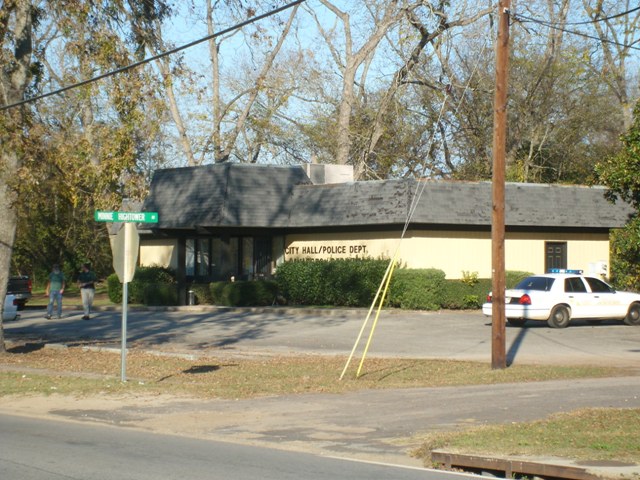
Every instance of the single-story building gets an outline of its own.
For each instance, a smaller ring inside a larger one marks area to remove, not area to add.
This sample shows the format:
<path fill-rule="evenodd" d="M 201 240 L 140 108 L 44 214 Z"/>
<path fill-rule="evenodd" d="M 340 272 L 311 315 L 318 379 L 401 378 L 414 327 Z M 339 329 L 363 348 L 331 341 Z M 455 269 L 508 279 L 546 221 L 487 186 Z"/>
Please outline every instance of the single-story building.
<path fill-rule="evenodd" d="M 140 264 L 174 268 L 181 283 L 260 278 L 271 276 L 281 262 L 293 259 L 364 258 L 392 258 L 396 253 L 402 265 L 411 268 L 437 268 L 443 270 L 448 278 L 462 278 L 466 273 L 491 278 L 492 182 L 439 181 L 407 179 L 376 181 L 353 181 L 350 167 L 325 165 L 282 166 L 225 163 L 195 167 L 156 170 L 143 210 L 159 212 L 158 224 L 146 224 L 140 232 Z M 505 257 L 507 270 L 541 272 L 551 268 L 575 268 L 607 275 L 609 262 L 609 236 L 611 229 L 623 227 L 633 211 L 627 203 L 612 204 L 605 199 L 603 187 L 507 183 L 505 193 Z"/>

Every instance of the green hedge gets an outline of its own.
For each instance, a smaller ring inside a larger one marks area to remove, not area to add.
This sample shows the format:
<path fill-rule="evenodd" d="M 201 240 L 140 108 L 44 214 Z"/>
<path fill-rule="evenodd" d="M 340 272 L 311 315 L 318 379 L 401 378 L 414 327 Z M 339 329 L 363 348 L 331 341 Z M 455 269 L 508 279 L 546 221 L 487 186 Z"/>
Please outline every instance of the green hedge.
<path fill-rule="evenodd" d="M 360 259 L 338 259 L 334 260 L 297 260 L 284 263 L 278 266 L 276 279 L 280 292 L 289 303 L 300 305 L 324 305 L 353 307 L 354 306 L 365 306 L 370 304 L 388 266 L 388 260 Z"/>
<path fill-rule="evenodd" d="M 267 306 L 283 300 L 288 304 L 342 307 L 370 307 L 390 262 L 384 259 L 337 259 L 333 260 L 299 260 L 287 262 L 279 266 L 275 281 L 265 280 L 241 282 L 215 282 L 208 284 L 191 284 L 187 288 L 195 292 L 196 303 L 232 306 Z M 491 289 L 491 279 L 479 279 L 475 273 L 464 272 L 462 280 L 447 280 L 443 271 L 436 269 L 414 269 L 398 268 L 394 270 L 384 305 L 396 308 L 418 310 L 457 309 L 479 309 Z M 137 267 L 134 279 L 129 285 L 129 302 L 150 305 L 178 305 L 178 290 L 173 273 L 168 269 L 157 267 Z M 115 303 L 122 303 L 122 286 L 114 273 L 107 280 L 109 299 Z M 506 284 L 509 289 L 531 273 L 508 270 L 506 274 Z"/>
<path fill-rule="evenodd" d="M 133 281 L 128 284 L 128 303 L 135 304 L 158 305 L 178 305 L 178 293 L 174 275 L 172 271 L 168 269 L 160 267 L 137 267 L 134 276 Z M 108 297 L 114 303 L 122 303 L 123 287 L 116 274 L 112 274 L 107 279 Z"/>
<path fill-rule="evenodd" d="M 387 305 L 397 308 L 415 310 L 438 310 L 441 305 L 441 301 L 445 293 L 445 274 L 442 270 L 434 269 L 396 269 L 391 280 Z"/>
<path fill-rule="evenodd" d="M 480 308 L 482 304 L 486 301 L 486 295 L 490 292 L 492 283 L 491 279 L 478 279 L 476 283 L 463 282 L 462 280 L 446 280 L 444 290 L 444 294 L 441 300 L 441 306 L 445 309 L 475 309 Z"/>
<path fill-rule="evenodd" d="M 209 292 L 213 304 L 228 306 L 269 306 L 275 303 L 278 292 L 278 286 L 276 282 L 267 280 L 259 280 L 257 281 L 221 282 L 214 282 L 210 284 Z"/>
<path fill-rule="evenodd" d="M 193 291 L 195 296 L 195 304 L 215 304 L 215 302 L 210 289 L 210 284 L 204 283 L 193 283 L 188 286 L 188 291 Z"/>
<path fill-rule="evenodd" d="M 389 260 L 359 259 L 336 260 L 298 260 L 285 263 L 279 266 L 276 277 L 281 293 L 288 303 L 299 305 L 320 305 L 366 307 L 370 306 L 386 270 L 389 264 Z M 481 307 L 492 287 L 492 279 L 479 279 L 474 272 L 464 272 L 463 279 L 447 280 L 443 271 L 436 269 L 414 269 L 398 268 L 394 270 L 385 304 L 393 308 L 424 310 L 451 309 L 476 309 Z M 506 271 L 506 287 L 510 288 L 532 273 L 517 271 Z"/>
<path fill-rule="evenodd" d="M 492 279 L 480 279 L 471 275 L 466 278 L 461 280 L 446 280 L 444 295 L 441 302 L 442 309 L 474 309 L 481 308 L 482 304 L 486 301 L 487 294 L 492 290 Z M 506 288 L 512 288 L 523 279 L 533 274 L 528 272 L 518 271 L 506 271 L 505 276 Z"/>

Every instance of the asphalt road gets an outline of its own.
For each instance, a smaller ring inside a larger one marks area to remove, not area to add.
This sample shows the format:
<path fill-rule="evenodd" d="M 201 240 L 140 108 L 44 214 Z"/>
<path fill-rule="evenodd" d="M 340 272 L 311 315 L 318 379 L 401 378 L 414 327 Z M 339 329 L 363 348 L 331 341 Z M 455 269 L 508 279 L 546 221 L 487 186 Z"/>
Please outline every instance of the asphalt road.
<path fill-rule="evenodd" d="M 561 330 L 534 323 L 528 328 L 506 327 L 506 347 L 508 363 L 601 364 L 630 367 L 630 377 L 480 386 L 354 392 L 340 395 L 307 394 L 246 400 L 188 401 L 180 398 L 158 405 L 133 402 L 98 408 L 82 404 L 49 407 L 48 417 L 128 427 L 200 438 L 261 445 L 341 457 L 419 466 L 419 461 L 408 456 L 406 452 L 419 445 L 421 434 L 477 425 L 542 419 L 553 413 L 588 407 L 640 408 L 640 345 L 640 328 L 627 326 L 619 322 L 604 322 L 596 326 L 581 322 Z M 128 317 L 128 347 L 196 355 L 349 354 L 361 330 L 368 312 L 359 310 L 246 309 L 184 308 L 173 311 L 130 311 Z M 382 312 L 373 335 L 369 355 L 417 358 L 465 359 L 491 363 L 491 321 L 478 312 Z M 27 310 L 19 321 L 4 324 L 7 342 L 92 343 L 119 348 L 122 316 L 118 311 L 100 312 L 90 321 L 81 321 L 81 311 L 67 311 L 61 320 L 44 320 L 42 311 Z M 369 320 L 357 350 L 360 354 L 374 319 Z"/>
<path fill-rule="evenodd" d="M 239 309 L 184 307 L 171 311 L 129 311 L 127 325 L 129 347 L 202 353 L 209 351 L 232 353 L 300 353 L 349 354 L 363 330 L 355 352 L 362 352 L 369 335 L 372 339 L 368 355 L 419 358 L 432 358 L 485 361 L 491 363 L 492 341 L 491 320 L 478 311 L 462 312 L 406 312 L 398 311 L 382 312 L 372 333 L 375 314 L 366 323 L 367 310 Z M 527 328 L 506 327 L 505 355 L 508 363 L 601 364 L 640 367 L 640 328 L 610 321 L 595 325 L 577 321 L 565 329 L 551 329 L 543 322 L 529 322 Z M 44 319 L 42 310 L 25 310 L 18 321 L 5 323 L 5 333 L 8 340 L 57 342 L 70 344 L 80 341 L 96 341 L 120 347 L 122 315 L 119 311 L 98 312 L 90 321 L 81 321 L 81 311 L 66 309 L 62 319 Z"/>
<path fill-rule="evenodd" d="M 173 436 L 123 429 L 115 429 L 99 425 L 80 425 L 72 423 L 38 420 L 0 415 L 0 468 L 3 480 L 46 480 L 79 479 L 106 480 L 124 479 L 133 480 L 188 480 L 192 479 L 277 480 L 363 479 L 433 480 L 444 477 L 444 473 L 395 466 L 356 462 L 301 453 L 243 445 Z M 469 477 L 461 474 L 448 474 L 452 479 Z"/>

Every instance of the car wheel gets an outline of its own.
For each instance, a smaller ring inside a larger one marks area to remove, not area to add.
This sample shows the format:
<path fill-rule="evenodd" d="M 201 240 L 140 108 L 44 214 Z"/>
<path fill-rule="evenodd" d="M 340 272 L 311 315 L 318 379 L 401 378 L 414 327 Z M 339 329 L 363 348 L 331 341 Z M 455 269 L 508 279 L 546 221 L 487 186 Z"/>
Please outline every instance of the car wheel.
<path fill-rule="evenodd" d="M 526 321 L 525 319 L 509 319 L 508 317 L 507 322 L 508 324 L 515 327 L 522 327 L 525 325 Z"/>
<path fill-rule="evenodd" d="M 627 325 L 636 326 L 640 326 L 640 303 L 634 303 L 629 306 L 628 312 L 624 320 Z"/>
<path fill-rule="evenodd" d="M 554 307 L 548 320 L 547 321 L 548 325 L 553 328 L 565 328 L 569 325 L 570 321 L 570 313 L 569 308 L 563 305 L 559 305 Z"/>

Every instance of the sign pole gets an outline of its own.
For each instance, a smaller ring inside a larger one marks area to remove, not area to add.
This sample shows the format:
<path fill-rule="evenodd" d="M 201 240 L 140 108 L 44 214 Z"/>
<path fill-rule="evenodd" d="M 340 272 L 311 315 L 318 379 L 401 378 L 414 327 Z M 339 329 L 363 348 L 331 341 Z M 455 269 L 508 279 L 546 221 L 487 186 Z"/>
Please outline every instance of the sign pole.
<path fill-rule="evenodd" d="M 122 318 L 122 328 L 121 351 L 121 380 L 123 383 L 126 382 L 126 364 L 127 332 L 127 314 L 128 292 L 128 282 L 123 283 L 123 295 Z"/>
<path fill-rule="evenodd" d="M 111 243 L 113 256 L 113 267 L 123 285 L 122 296 L 122 327 L 121 350 L 121 382 L 126 382 L 127 327 L 128 305 L 128 284 L 134 277 L 139 245 L 139 236 L 134 223 L 159 223 L 159 217 L 157 212 L 130 212 L 102 211 L 98 210 L 93 213 L 96 222 L 125 223 Z"/>
<path fill-rule="evenodd" d="M 126 383 L 126 361 L 127 337 L 128 291 L 128 282 L 125 277 L 123 284 L 122 327 L 121 354 L 121 381 Z M 125 237 L 124 246 L 125 252 L 123 260 L 123 271 L 128 272 L 129 268 L 128 264 L 131 246 L 131 227 L 135 228 L 133 224 L 125 223 L 124 227 L 125 229 Z"/>

